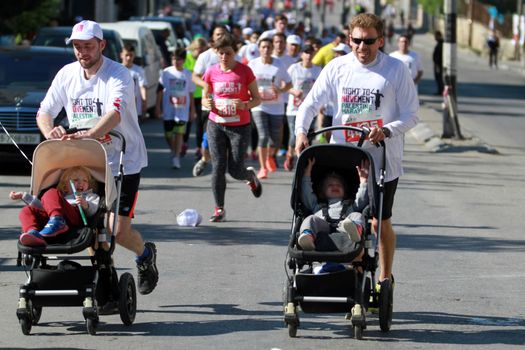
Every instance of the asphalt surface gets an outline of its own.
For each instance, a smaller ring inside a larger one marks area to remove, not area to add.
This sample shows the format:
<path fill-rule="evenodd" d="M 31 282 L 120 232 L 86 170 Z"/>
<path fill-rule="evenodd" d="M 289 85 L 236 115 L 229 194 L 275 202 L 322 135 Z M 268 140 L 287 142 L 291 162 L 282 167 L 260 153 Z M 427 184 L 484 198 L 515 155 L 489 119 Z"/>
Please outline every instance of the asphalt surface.
<path fill-rule="evenodd" d="M 340 314 L 301 314 L 301 326 L 296 339 L 289 339 L 283 324 L 281 294 L 285 273 L 284 264 L 292 213 L 289 204 L 293 174 L 280 169 L 263 182 L 263 195 L 259 200 L 252 196 L 245 184 L 229 178 L 226 199 L 227 222 L 217 224 L 206 221 L 213 209 L 209 168 L 202 177 L 191 177 L 194 155 L 190 151 L 182 161 L 183 169 L 172 170 L 160 120 L 149 120 L 141 126 L 148 146 L 149 166 L 144 172 L 134 224 L 146 239 L 156 242 L 159 251 L 158 264 L 161 275 L 158 287 L 150 296 L 138 296 L 138 315 L 132 327 L 124 327 L 117 316 L 102 317 L 97 337 L 87 336 L 80 308 L 45 308 L 39 325 L 34 327 L 31 336 L 22 335 L 15 315 L 19 285 L 26 280 L 26 273 L 15 265 L 19 205 L 6 199 L 10 190 L 27 190 L 30 178 L 25 174 L 1 173 L 0 178 L 0 306 L 0 348 L 96 349 L 118 347 L 130 349 L 156 348 L 163 349 L 344 349 L 351 347 L 366 349 L 521 349 L 525 343 L 525 312 L 521 306 L 524 287 L 525 244 L 519 219 L 523 212 L 523 147 L 508 147 L 488 141 L 487 133 L 475 133 L 466 119 L 464 131 L 467 140 L 441 140 L 440 97 L 430 96 L 434 88 L 432 78 L 427 73 L 420 89 L 422 105 L 419 126 L 406 135 L 405 170 L 396 198 L 394 226 L 398 235 L 395 270 L 396 282 L 394 323 L 389 333 L 379 332 L 377 316 L 369 315 L 364 342 L 353 340 L 349 325 Z M 194 208 L 205 218 L 198 228 L 176 226 L 176 215 L 186 208 Z M 135 274 L 132 253 L 117 248 L 114 258 L 120 274 L 127 271 Z M 414 46 L 427 55 L 432 45 L 432 37 L 418 36 Z M 257 166 L 250 159 L 247 164 Z"/>

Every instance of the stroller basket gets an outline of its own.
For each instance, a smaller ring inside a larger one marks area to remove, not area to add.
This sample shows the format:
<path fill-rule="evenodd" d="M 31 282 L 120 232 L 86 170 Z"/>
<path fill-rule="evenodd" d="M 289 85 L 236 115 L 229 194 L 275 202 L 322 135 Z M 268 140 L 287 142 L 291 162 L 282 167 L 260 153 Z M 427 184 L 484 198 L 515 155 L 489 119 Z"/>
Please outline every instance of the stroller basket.
<path fill-rule="evenodd" d="M 307 313 L 324 313 L 347 312 L 355 303 L 353 297 L 359 293 L 356 289 L 358 285 L 357 274 L 354 269 L 348 269 L 346 270 L 328 273 L 314 274 L 310 271 L 297 273 L 296 278 L 297 288 L 302 291 L 299 300 L 299 304 L 302 310 Z M 330 297 L 335 299 L 339 297 L 347 300 L 345 301 L 341 300 L 337 302 L 319 302 L 313 301 L 319 297 Z"/>

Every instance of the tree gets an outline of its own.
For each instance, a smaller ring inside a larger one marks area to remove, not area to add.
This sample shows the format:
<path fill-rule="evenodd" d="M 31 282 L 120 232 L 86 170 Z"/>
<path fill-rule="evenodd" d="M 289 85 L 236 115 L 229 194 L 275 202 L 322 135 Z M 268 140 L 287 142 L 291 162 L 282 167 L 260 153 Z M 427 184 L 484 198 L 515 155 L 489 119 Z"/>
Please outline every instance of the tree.
<path fill-rule="evenodd" d="M 418 1 L 422 6 L 424 11 L 429 14 L 434 15 L 438 13 L 442 12 L 443 6 L 443 0 L 418 0 Z"/>
<path fill-rule="evenodd" d="M 2 1 L 0 7 L 0 34 L 19 34 L 25 37 L 29 34 L 35 32 L 41 27 L 49 23 L 50 19 L 58 17 L 60 9 L 60 0 L 18 0 L 14 1 Z"/>

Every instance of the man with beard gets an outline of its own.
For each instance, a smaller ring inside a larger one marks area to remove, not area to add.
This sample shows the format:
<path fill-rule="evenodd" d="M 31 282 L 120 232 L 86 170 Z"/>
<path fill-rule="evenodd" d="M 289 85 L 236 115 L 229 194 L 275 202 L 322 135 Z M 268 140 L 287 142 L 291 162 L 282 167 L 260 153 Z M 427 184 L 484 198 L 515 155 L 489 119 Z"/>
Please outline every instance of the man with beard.
<path fill-rule="evenodd" d="M 78 23 L 73 27 L 71 37 L 67 40 L 67 44 L 72 43 L 77 61 L 63 67 L 56 75 L 41 105 L 37 115 L 37 123 L 43 135 L 48 139 L 71 139 L 90 138 L 99 140 L 106 149 L 108 156 L 108 162 L 114 176 L 118 174 L 120 150 L 119 141 L 107 135 L 112 129 L 124 135 L 126 142 L 126 151 L 123 158 L 123 166 L 124 172 L 118 217 L 115 235 L 117 243 L 135 253 L 138 272 L 138 286 L 140 294 L 150 294 L 158 283 L 158 271 L 156 265 L 156 248 L 153 242 L 144 242 L 140 233 L 131 226 L 140 180 L 141 169 L 147 166 L 147 156 L 145 144 L 138 122 L 132 78 L 126 67 L 103 56 L 102 52 L 106 45 L 100 25 L 94 21 L 85 20 Z M 53 119 L 57 117 L 63 107 L 66 111 L 70 128 L 88 129 L 68 135 L 63 127 L 53 125 Z M 110 219 L 110 229 L 115 218 L 112 212 Z"/>

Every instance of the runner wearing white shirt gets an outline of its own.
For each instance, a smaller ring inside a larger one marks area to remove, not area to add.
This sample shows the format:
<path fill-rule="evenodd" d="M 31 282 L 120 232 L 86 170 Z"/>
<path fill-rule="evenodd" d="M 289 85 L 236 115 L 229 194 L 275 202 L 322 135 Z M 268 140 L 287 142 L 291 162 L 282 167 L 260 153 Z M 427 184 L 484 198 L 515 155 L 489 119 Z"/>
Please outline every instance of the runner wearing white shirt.
<path fill-rule="evenodd" d="M 192 80 L 192 73 L 183 67 L 186 56 L 186 50 L 178 47 L 172 55 L 172 65 L 164 69 L 159 78 L 159 86 L 157 94 L 156 113 L 163 114 L 165 139 L 170 148 L 172 167 L 179 170 L 181 166 L 180 159 L 184 135 L 189 122 L 194 120 L 195 114 L 195 105 L 193 97 L 193 93 L 195 90 L 195 85 Z"/>
<path fill-rule="evenodd" d="M 156 245 L 150 242 L 144 243 L 140 233 L 132 228 L 131 224 L 139 186 L 141 169 L 147 166 L 147 156 L 145 144 L 138 122 L 131 76 L 124 66 L 103 56 L 102 52 L 106 44 L 99 23 L 84 20 L 76 24 L 67 43 L 72 42 L 77 62 L 66 65 L 58 72 L 41 105 L 37 115 L 37 123 L 43 135 L 48 139 L 61 139 L 94 138 L 99 140 L 107 150 L 109 164 L 114 175 L 118 174 L 120 147 L 116 140 L 106 135 L 113 129 L 123 134 L 126 140 L 126 151 L 123 158 L 124 173 L 117 224 L 115 235 L 117 243 L 134 252 L 137 256 L 139 293 L 150 294 L 158 283 L 158 271 L 156 265 Z M 89 128 L 69 135 L 62 126 L 54 127 L 53 121 L 63 107 L 66 111 L 70 127 Z M 114 219 L 112 212 L 108 228 L 112 228 Z"/>
<path fill-rule="evenodd" d="M 354 17 L 350 24 L 350 41 L 353 52 L 347 55 L 333 59 L 325 67 L 298 111 L 296 121 L 296 152 L 300 152 L 309 144 L 306 134 L 312 120 L 321 106 L 330 101 L 337 101 L 333 125 L 366 125 L 370 127 L 369 141 L 366 146 L 377 164 L 381 164 L 381 149 L 372 145 L 384 140 L 386 145 L 386 168 L 383 209 L 381 227 L 381 239 L 379 247 L 379 260 L 381 269 L 379 281 L 392 278 L 392 269 L 396 240 L 391 221 L 393 202 L 398 180 L 403 173 L 402 162 L 404 134 L 418 122 L 417 112 L 419 104 L 415 87 L 407 68 L 403 63 L 379 51 L 384 42 L 383 32 L 383 24 L 380 18 L 371 14 L 361 14 Z M 341 130 L 332 132 L 332 142 L 343 143 L 356 140 L 353 134 Z M 377 208 L 373 208 L 373 228 L 378 231 Z"/>
<path fill-rule="evenodd" d="M 249 62 L 248 66 L 251 68 L 256 77 L 259 92 L 262 102 L 259 106 L 252 108 L 252 113 L 259 137 L 258 142 L 260 169 L 257 175 L 259 179 L 267 178 L 269 171 L 276 171 L 276 166 L 275 161 L 271 155 L 273 155 L 273 151 L 270 146 L 270 139 L 273 145 L 279 145 L 283 126 L 283 118 L 285 114 L 284 106 L 284 102 L 280 95 L 289 90 L 292 86 L 291 79 L 285 68 L 279 60 L 271 56 L 273 48 L 271 39 L 263 39 L 259 41 L 259 49 L 261 56 Z"/>
<path fill-rule="evenodd" d="M 306 45 L 303 49 L 301 55 L 301 61 L 291 65 L 288 69 L 288 72 L 292 80 L 293 85 L 289 92 L 289 97 L 286 110 L 286 114 L 288 126 L 291 132 L 289 137 L 286 157 L 283 167 L 290 172 L 293 168 L 294 160 L 294 155 L 295 137 L 294 133 L 295 125 L 295 120 L 298 109 L 302 102 L 309 92 L 320 73 L 322 68 L 313 64 L 312 61 L 315 50 L 311 45 Z"/>
<path fill-rule="evenodd" d="M 120 55 L 123 65 L 127 68 L 132 77 L 134 83 L 135 89 L 134 88 L 137 114 L 138 112 L 139 121 L 144 117 L 146 112 L 147 90 L 148 83 L 146 79 L 145 72 L 143 68 L 133 63 L 135 56 L 135 49 L 133 45 L 127 43 L 124 47 Z"/>
<path fill-rule="evenodd" d="M 410 41 L 407 35 L 403 34 L 398 38 L 398 50 L 391 53 L 390 52 L 390 56 L 400 60 L 406 65 L 410 72 L 415 85 L 417 85 L 421 79 L 423 75 L 423 68 L 421 60 L 418 54 L 414 51 L 409 49 Z"/>

